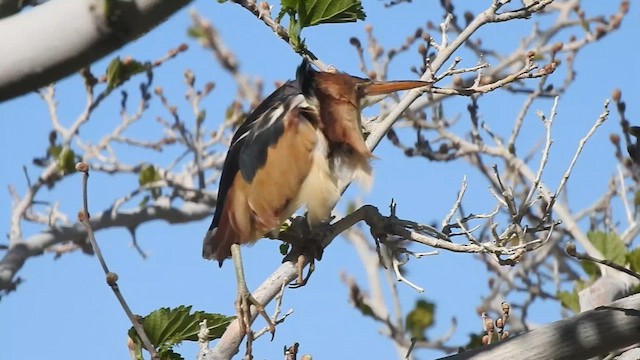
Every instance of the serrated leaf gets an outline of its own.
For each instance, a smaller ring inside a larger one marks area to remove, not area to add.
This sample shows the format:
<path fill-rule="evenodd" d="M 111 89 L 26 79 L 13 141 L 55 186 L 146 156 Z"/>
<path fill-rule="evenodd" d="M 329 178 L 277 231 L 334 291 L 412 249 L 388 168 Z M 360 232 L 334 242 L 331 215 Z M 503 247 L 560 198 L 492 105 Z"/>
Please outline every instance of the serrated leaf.
<path fill-rule="evenodd" d="M 417 300 L 414 309 L 406 316 L 406 328 L 410 333 L 412 338 L 422 340 L 426 340 L 425 330 L 433 325 L 434 323 L 435 304 L 424 299 Z"/>
<path fill-rule="evenodd" d="M 637 273 L 640 272 L 640 247 L 633 250 L 626 254 L 626 260 L 627 262 L 630 266 L 631 270 Z"/>
<path fill-rule="evenodd" d="M 168 348 L 172 345 L 180 342 L 179 338 L 181 329 L 187 327 L 190 320 L 189 316 L 192 306 L 181 306 L 172 310 L 167 308 L 159 310 L 164 310 L 155 318 L 155 322 L 153 325 L 156 330 L 160 330 L 160 333 L 154 334 L 154 338 L 160 340 L 161 343 L 160 348 Z M 160 320 L 163 323 L 159 323 Z"/>
<path fill-rule="evenodd" d="M 191 313 L 191 306 L 180 306 L 176 308 L 161 308 L 152 312 L 143 318 L 142 322 L 144 330 L 150 341 L 157 350 L 161 359 L 183 359 L 180 355 L 172 351 L 173 347 L 184 341 L 197 341 L 200 328 L 200 323 L 203 319 L 207 319 L 207 326 L 209 330 L 209 340 L 221 337 L 227 327 L 235 317 L 229 317 L 224 315 L 199 311 Z M 130 338 L 133 339 L 137 347 L 142 348 L 142 342 L 132 326 L 128 332 Z"/>
<path fill-rule="evenodd" d="M 571 292 L 565 291 L 560 291 L 555 295 L 560 301 L 561 305 L 565 308 L 577 314 L 580 312 L 579 299 L 576 289 Z"/>
<path fill-rule="evenodd" d="M 194 341 L 198 341 L 198 333 L 200 329 L 200 324 L 205 318 L 207 321 L 207 327 L 209 331 L 209 339 L 215 339 L 220 338 L 224 333 L 229 324 L 237 317 L 233 316 L 227 316 L 215 313 L 207 313 L 203 311 L 198 311 L 194 313 L 198 327 L 190 328 L 190 332 L 184 332 L 185 340 Z"/>
<path fill-rule="evenodd" d="M 586 234 L 590 241 L 603 255 L 606 259 L 614 262 L 624 267 L 626 259 L 626 247 L 618 235 L 612 232 L 607 233 L 600 231 L 590 231 Z"/>
<path fill-rule="evenodd" d="M 139 173 L 139 185 L 143 186 L 154 182 L 162 179 L 160 175 L 156 170 L 156 168 L 152 165 L 145 165 L 141 171 Z"/>
<path fill-rule="evenodd" d="M 364 20 L 366 16 L 363 10 L 362 4 L 360 0 L 281 0 L 282 9 L 291 15 L 296 14 L 301 28 L 312 26 L 325 23 L 335 23 L 354 22 L 358 20 Z"/>

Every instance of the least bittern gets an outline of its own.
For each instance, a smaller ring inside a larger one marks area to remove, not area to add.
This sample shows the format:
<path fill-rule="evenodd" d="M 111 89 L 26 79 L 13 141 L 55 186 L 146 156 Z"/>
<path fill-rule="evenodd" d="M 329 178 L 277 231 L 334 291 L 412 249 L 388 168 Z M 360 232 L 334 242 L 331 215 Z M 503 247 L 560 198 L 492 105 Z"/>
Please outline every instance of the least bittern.
<path fill-rule="evenodd" d="M 245 283 L 239 245 L 255 242 L 266 234 L 276 229 L 302 206 L 306 206 L 308 223 L 311 229 L 327 219 L 340 196 L 343 185 L 355 180 L 366 186 L 371 180 L 371 151 L 366 147 L 361 128 L 361 108 L 369 97 L 429 85 L 420 81 L 403 81 L 377 82 L 340 73 L 316 71 L 304 60 L 296 72 L 296 79 L 287 82 L 268 97 L 250 114 L 234 135 L 224 165 L 218 192 L 218 203 L 212 223 L 204 239 L 203 258 L 219 260 L 220 266 L 225 258 L 233 257 L 238 283 L 238 295 L 236 306 L 241 331 L 250 332 L 250 305 L 254 305 L 267 321 L 273 334 L 274 327 L 261 304 L 252 297 Z M 302 279 L 300 265 L 298 278 Z"/>

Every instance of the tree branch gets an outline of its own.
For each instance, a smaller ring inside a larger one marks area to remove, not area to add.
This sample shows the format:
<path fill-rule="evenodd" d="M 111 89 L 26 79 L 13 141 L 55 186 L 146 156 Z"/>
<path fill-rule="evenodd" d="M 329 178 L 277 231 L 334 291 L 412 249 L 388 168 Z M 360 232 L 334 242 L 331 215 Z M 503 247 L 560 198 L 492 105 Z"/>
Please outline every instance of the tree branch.
<path fill-rule="evenodd" d="M 377 237 L 392 235 L 424 245 L 444 249 L 455 252 L 478 253 L 491 253 L 497 255 L 506 255 L 517 256 L 522 249 L 539 247 L 541 242 L 537 240 L 512 247 L 499 246 L 492 242 L 472 244 L 458 244 L 453 242 L 444 234 L 427 226 L 404 220 L 399 219 L 393 215 L 389 216 L 382 215 L 375 206 L 366 205 L 330 225 L 329 229 L 324 232 L 321 239 L 323 248 L 328 247 L 336 237 L 359 222 L 364 221 L 371 229 L 371 233 Z M 285 258 L 285 262 L 252 293 L 256 300 L 262 304 L 267 304 L 273 300 L 278 293 L 283 283 L 289 284 L 297 275 L 297 268 L 294 262 L 289 260 L 299 258 L 293 250 Z M 237 352 L 245 334 L 239 331 L 238 321 L 234 320 L 229 326 L 214 348 L 207 353 L 204 359 L 225 359 L 233 357 Z M 288 231 L 280 234 L 281 238 L 288 238 Z M 253 310 L 251 316 L 252 322 L 258 315 Z M 296 223 L 290 227 L 295 227 Z"/>
<path fill-rule="evenodd" d="M 638 342 L 638 331 L 640 324 L 640 293 L 614 302 L 607 306 L 602 306 L 567 319 L 562 320 L 509 339 L 491 346 L 481 347 L 442 359 L 455 360 L 472 359 L 476 360 L 491 359 L 586 359 L 634 344 Z"/>
<path fill-rule="evenodd" d="M 80 1 L 72 0 L 51 0 L 34 8 L 35 9 L 8 17 L 0 21 L 0 33 L 12 35 L 0 37 L 0 49 L 3 49 L 3 55 L 0 59 L 0 102 L 25 94 L 63 78 L 114 51 L 152 29 L 192 0 L 163 1 L 159 0 L 111 1 L 93 0 Z M 56 36 L 43 36 L 43 34 L 56 34 Z"/>
<path fill-rule="evenodd" d="M 52 227 L 10 247 L 0 262 L 0 290 L 8 290 L 13 288 L 14 278 L 17 272 L 24 264 L 27 259 L 34 256 L 42 255 L 45 249 L 53 245 L 67 241 L 86 242 L 87 231 L 80 222 L 71 225 Z M 134 228 L 146 222 L 157 220 L 164 220 L 170 223 L 184 223 L 202 219 L 211 215 L 212 204 L 186 203 L 179 208 L 155 205 L 128 211 L 113 213 L 108 210 L 91 217 L 90 224 L 94 231 L 115 227 Z"/>

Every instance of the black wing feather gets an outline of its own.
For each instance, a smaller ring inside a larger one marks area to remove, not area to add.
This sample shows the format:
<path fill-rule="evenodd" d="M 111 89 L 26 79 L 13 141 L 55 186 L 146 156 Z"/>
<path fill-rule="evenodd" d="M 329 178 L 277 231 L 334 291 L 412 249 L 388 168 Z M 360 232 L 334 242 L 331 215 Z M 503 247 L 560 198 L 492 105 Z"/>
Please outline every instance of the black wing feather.
<path fill-rule="evenodd" d="M 314 72 L 304 60 L 296 74 L 296 80 L 289 81 L 277 89 L 262 102 L 245 120 L 234 135 L 224 163 L 222 174 L 219 184 L 217 203 L 213 219 L 209 231 L 217 227 L 222 214 L 223 206 L 228 191 L 236 175 L 240 171 L 243 177 L 247 182 L 251 181 L 257 172 L 266 162 L 267 151 L 268 147 L 276 143 L 284 131 L 284 117 L 289 110 L 288 100 L 302 93 L 306 95 L 310 94 L 312 85 L 310 79 Z M 285 107 L 275 122 L 269 121 L 280 107 Z M 262 120 L 266 125 L 260 127 Z"/>
<path fill-rule="evenodd" d="M 236 175 L 240 171 L 243 177 L 247 182 L 251 181 L 259 169 L 266 163 L 267 151 L 268 147 L 276 143 L 284 131 L 284 124 L 283 120 L 289 110 L 289 100 L 300 94 L 306 97 L 313 96 L 313 84 L 312 80 L 315 73 L 307 61 L 303 60 L 302 64 L 298 67 L 295 80 L 290 80 L 277 89 L 262 102 L 256 108 L 245 120 L 233 136 L 224 164 L 221 178 L 219 183 L 217 204 L 212 222 L 209 231 L 217 227 L 222 214 L 223 206 L 228 191 Z M 279 107 L 285 107 L 275 122 L 269 121 L 275 114 Z M 262 119 L 267 126 L 260 127 Z"/>

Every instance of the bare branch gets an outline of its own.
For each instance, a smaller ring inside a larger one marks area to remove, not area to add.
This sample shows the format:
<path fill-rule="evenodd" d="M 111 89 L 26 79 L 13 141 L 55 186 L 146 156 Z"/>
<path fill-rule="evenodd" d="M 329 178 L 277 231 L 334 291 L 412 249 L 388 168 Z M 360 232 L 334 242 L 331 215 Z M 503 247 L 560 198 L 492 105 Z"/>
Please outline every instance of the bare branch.
<path fill-rule="evenodd" d="M 117 284 L 118 279 L 118 275 L 110 271 L 102 254 L 94 235 L 93 230 L 89 221 L 90 216 L 88 209 L 88 187 L 89 167 L 84 163 L 80 162 L 76 164 L 76 169 L 82 173 L 82 199 L 83 205 L 82 209 L 78 214 L 78 220 L 84 227 L 95 254 L 99 261 L 102 267 L 106 277 L 107 283 L 111 288 L 138 335 L 142 341 L 146 349 L 150 354 L 153 359 L 159 359 L 158 355 L 155 348 L 150 341 L 141 324 L 131 310 Z"/>

